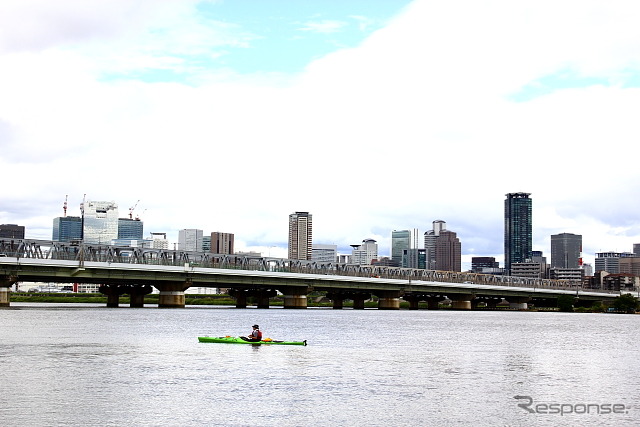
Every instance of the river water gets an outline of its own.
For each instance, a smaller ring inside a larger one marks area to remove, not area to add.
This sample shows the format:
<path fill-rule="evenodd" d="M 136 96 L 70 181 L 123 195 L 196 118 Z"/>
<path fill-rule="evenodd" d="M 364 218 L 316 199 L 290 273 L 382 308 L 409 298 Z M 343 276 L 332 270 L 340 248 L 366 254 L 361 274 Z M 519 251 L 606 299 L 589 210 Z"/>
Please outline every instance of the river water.
<path fill-rule="evenodd" d="M 309 309 L 296 310 L 219 307 L 189 307 L 185 309 L 129 308 L 110 309 L 96 305 L 59 305 L 12 303 L 12 307 L 0 310 L 0 423 L 4 426 L 310 426 L 597 425 L 640 425 L 640 315 L 485 311 L 402 311 Z M 259 346 L 198 343 L 197 336 L 246 335 L 257 322 L 267 338 L 308 341 L 308 346 Z"/>

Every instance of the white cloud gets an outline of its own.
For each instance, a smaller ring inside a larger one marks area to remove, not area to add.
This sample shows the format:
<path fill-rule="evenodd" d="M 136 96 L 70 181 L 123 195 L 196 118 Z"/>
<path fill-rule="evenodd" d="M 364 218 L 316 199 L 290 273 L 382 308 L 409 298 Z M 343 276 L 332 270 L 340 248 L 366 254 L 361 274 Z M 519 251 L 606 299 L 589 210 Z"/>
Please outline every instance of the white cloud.
<path fill-rule="evenodd" d="M 320 21 L 313 21 L 305 22 L 302 27 L 298 28 L 299 31 L 305 31 L 317 33 L 333 33 L 341 31 L 347 24 L 346 22 L 334 20 L 322 20 Z"/>
<path fill-rule="evenodd" d="M 1 198 L 28 216 L 27 201 L 34 203 L 32 217 L 22 218 L 5 206 L 0 222 L 23 222 L 35 237 L 50 236 L 51 218 L 60 214 L 64 194 L 70 194 L 70 210 L 75 209 L 85 192 L 93 199 L 116 200 L 124 213 L 139 198 L 147 231 L 165 231 L 176 235 L 179 228 L 193 228 L 232 232 L 250 248 L 286 243 L 287 215 L 299 209 L 313 212 L 316 241 L 344 246 L 372 237 L 379 241 L 382 252 L 388 251 L 388 238 L 392 229 L 418 228 L 424 233 L 435 219 L 444 219 L 452 231 L 458 231 L 466 254 L 501 254 L 503 194 L 515 191 L 531 192 L 534 203 L 534 235 L 537 248 L 548 252 L 548 235 L 566 231 L 584 235 L 585 252 L 629 249 L 640 240 L 637 216 L 638 171 L 633 162 L 639 133 L 634 115 L 640 108 L 640 89 L 620 84 L 558 90 L 523 103 L 509 97 L 539 78 L 570 70 L 582 76 L 618 79 L 638 71 L 640 60 L 637 2 L 532 2 L 418 1 L 356 48 L 337 51 L 310 64 L 304 73 L 287 82 L 237 75 L 227 70 L 198 70 L 200 84 L 152 83 L 139 80 L 104 80 L 104 73 L 168 68 L 191 72 L 189 64 L 180 63 L 180 55 L 211 55 L 211 46 L 240 45 L 252 37 L 204 24 L 188 2 L 167 2 L 154 6 L 126 2 L 100 3 L 105 19 L 97 28 L 65 32 L 57 11 L 40 32 L 26 31 L 20 40 L 1 29 L 0 108 L 0 166 L 10 176 L 21 176 L 17 185 L 0 188 Z M 37 13 L 19 12 L 36 23 L 44 19 L 46 9 Z M 336 22 L 313 28 L 338 29 Z M 120 25 L 119 17 L 131 17 Z"/>

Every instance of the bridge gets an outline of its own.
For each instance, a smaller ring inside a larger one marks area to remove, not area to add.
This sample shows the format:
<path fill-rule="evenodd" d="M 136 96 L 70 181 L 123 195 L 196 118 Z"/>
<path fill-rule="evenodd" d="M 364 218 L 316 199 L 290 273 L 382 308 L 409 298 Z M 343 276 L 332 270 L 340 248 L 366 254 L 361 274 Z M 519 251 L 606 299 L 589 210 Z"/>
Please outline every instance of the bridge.
<path fill-rule="evenodd" d="M 435 309 L 442 300 L 450 299 L 454 309 L 472 309 L 483 303 L 488 307 L 494 307 L 505 298 L 513 308 L 526 309 L 529 302 L 539 307 L 555 307 L 558 295 L 574 296 L 576 305 L 589 306 L 596 302 L 612 301 L 620 293 L 582 289 L 580 282 L 527 278 L 380 266 L 326 263 L 255 256 L 217 254 L 160 249 L 125 247 L 33 240 L 0 239 L 0 306 L 10 306 L 10 288 L 15 282 L 100 283 L 100 291 L 107 296 L 107 306 L 118 307 L 120 295 L 129 295 L 131 307 L 143 307 L 144 296 L 152 292 L 154 287 L 159 291 L 158 306 L 162 308 L 185 307 L 185 290 L 192 286 L 226 288 L 236 300 L 236 307 L 245 309 L 249 297 L 256 298 L 258 308 L 269 308 L 269 299 L 281 293 L 284 298 L 284 308 L 307 308 L 307 294 L 313 291 L 325 292 L 336 310 L 342 308 L 345 300 L 352 300 L 354 309 L 363 309 L 365 301 L 376 295 L 379 309 L 399 309 L 401 299 L 409 302 L 410 309 L 417 309 L 420 302 L 426 302 L 429 309 Z"/>

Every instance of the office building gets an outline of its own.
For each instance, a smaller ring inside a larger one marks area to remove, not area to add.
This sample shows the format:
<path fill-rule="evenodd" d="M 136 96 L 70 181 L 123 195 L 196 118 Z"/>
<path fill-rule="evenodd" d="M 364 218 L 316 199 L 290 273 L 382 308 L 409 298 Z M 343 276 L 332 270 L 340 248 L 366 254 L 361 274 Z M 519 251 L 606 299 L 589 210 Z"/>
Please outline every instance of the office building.
<path fill-rule="evenodd" d="M 119 224 L 118 217 L 118 206 L 114 202 L 98 201 L 88 201 L 81 204 L 82 218 L 83 225 L 82 230 L 82 240 L 86 243 L 109 245 L 111 241 L 118 238 L 118 228 Z"/>
<path fill-rule="evenodd" d="M 19 239 L 25 239 L 25 227 L 15 224 L 2 224 L 0 227 L 0 238 Z"/>
<path fill-rule="evenodd" d="M 376 260 L 378 257 L 378 245 L 374 239 L 364 239 L 360 245 L 351 245 L 353 249 L 351 259 L 351 263 L 361 265 L 371 265 L 373 260 Z"/>
<path fill-rule="evenodd" d="M 288 253 L 288 259 L 305 260 L 311 260 L 312 254 L 312 215 L 308 212 L 296 212 L 289 215 Z"/>
<path fill-rule="evenodd" d="M 143 240 L 143 221 L 137 218 L 136 219 L 124 218 L 118 218 L 118 240 Z"/>
<path fill-rule="evenodd" d="M 151 232 L 150 235 L 149 240 L 151 240 L 151 247 L 155 249 L 168 249 L 169 247 L 169 241 L 167 240 L 166 233 L 158 232 Z"/>
<path fill-rule="evenodd" d="M 203 236 L 203 230 L 199 229 L 183 229 L 179 231 L 178 240 L 178 249 L 183 251 L 190 252 L 202 252 Z"/>
<path fill-rule="evenodd" d="M 432 229 L 424 233 L 424 245 L 426 260 L 426 268 L 430 270 L 437 270 L 436 261 L 436 242 L 441 232 L 446 230 L 446 222 L 442 220 L 436 220 L 432 222 Z"/>
<path fill-rule="evenodd" d="M 405 250 L 411 249 L 411 230 L 393 230 L 391 237 L 391 257 L 393 261 L 398 263 L 398 265 L 402 265 L 403 254 Z"/>
<path fill-rule="evenodd" d="M 614 252 L 604 252 L 600 253 L 596 253 L 595 264 L 595 272 L 605 271 L 611 274 L 615 274 L 620 273 L 619 268 L 619 262 L 621 258 L 632 257 L 635 255 L 632 253 L 626 252 L 622 253 Z"/>
<path fill-rule="evenodd" d="M 518 192 L 520 193 L 507 193 L 504 205 L 504 238 L 505 274 L 511 274 L 511 265 L 514 263 L 521 263 L 526 261 L 530 256 L 532 248 L 532 201 L 529 193 Z"/>
<path fill-rule="evenodd" d="M 212 232 L 210 238 L 211 242 L 210 251 L 211 253 L 222 254 L 234 254 L 234 233 Z"/>
<path fill-rule="evenodd" d="M 562 234 L 551 235 L 551 268 L 572 269 L 579 268 L 581 264 L 582 236 L 570 233 L 560 233 Z"/>
<path fill-rule="evenodd" d="M 426 269 L 426 249 L 417 249 L 413 248 L 411 249 L 405 249 L 403 252 L 402 267 L 408 268 L 421 269 Z"/>
<path fill-rule="evenodd" d="M 634 255 L 640 257 L 640 243 L 635 243 L 637 244 L 633 244 L 633 251 Z"/>
<path fill-rule="evenodd" d="M 321 244 L 312 244 L 312 261 L 320 263 L 337 263 L 337 245 Z"/>
<path fill-rule="evenodd" d="M 636 276 L 640 276 L 640 256 L 630 256 L 628 257 L 622 257 L 618 259 L 618 265 L 619 273 L 631 274 Z"/>
<path fill-rule="evenodd" d="M 461 243 L 455 232 L 447 230 L 441 230 L 435 244 L 435 251 L 436 257 L 435 264 L 436 270 L 445 271 L 452 271 L 461 272 Z"/>
<path fill-rule="evenodd" d="M 52 240 L 60 242 L 69 242 L 75 240 L 81 240 L 82 236 L 82 221 L 81 217 L 71 216 L 63 217 L 54 218 L 53 223 L 53 227 Z"/>
<path fill-rule="evenodd" d="M 495 261 L 495 257 L 472 257 L 471 264 L 471 272 L 482 273 L 485 271 L 492 271 L 499 268 L 499 262 Z"/>
<path fill-rule="evenodd" d="M 209 235 L 210 236 L 203 235 L 202 252 L 211 252 L 211 236 Z"/>

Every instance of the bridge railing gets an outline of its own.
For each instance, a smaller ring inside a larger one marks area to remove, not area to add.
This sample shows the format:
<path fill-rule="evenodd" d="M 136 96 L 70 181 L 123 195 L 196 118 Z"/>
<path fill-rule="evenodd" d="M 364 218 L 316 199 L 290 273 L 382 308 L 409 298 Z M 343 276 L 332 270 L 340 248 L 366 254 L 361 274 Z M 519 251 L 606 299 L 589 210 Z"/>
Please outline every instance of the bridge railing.
<path fill-rule="evenodd" d="M 126 247 L 75 242 L 70 243 L 42 240 L 0 239 L 0 255 L 19 258 L 51 259 L 73 261 L 77 261 L 80 265 L 87 261 L 114 263 L 201 267 L 206 268 L 235 269 L 329 275 L 407 280 L 458 283 L 556 289 L 562 290 L 582 288 L 579 280 L 574 281 L 494 275 L 466 272 L 456 272 L 373 265 L 362 265 L 298 260 L 242 255 L 217 254 L 152 248 Z"/>

